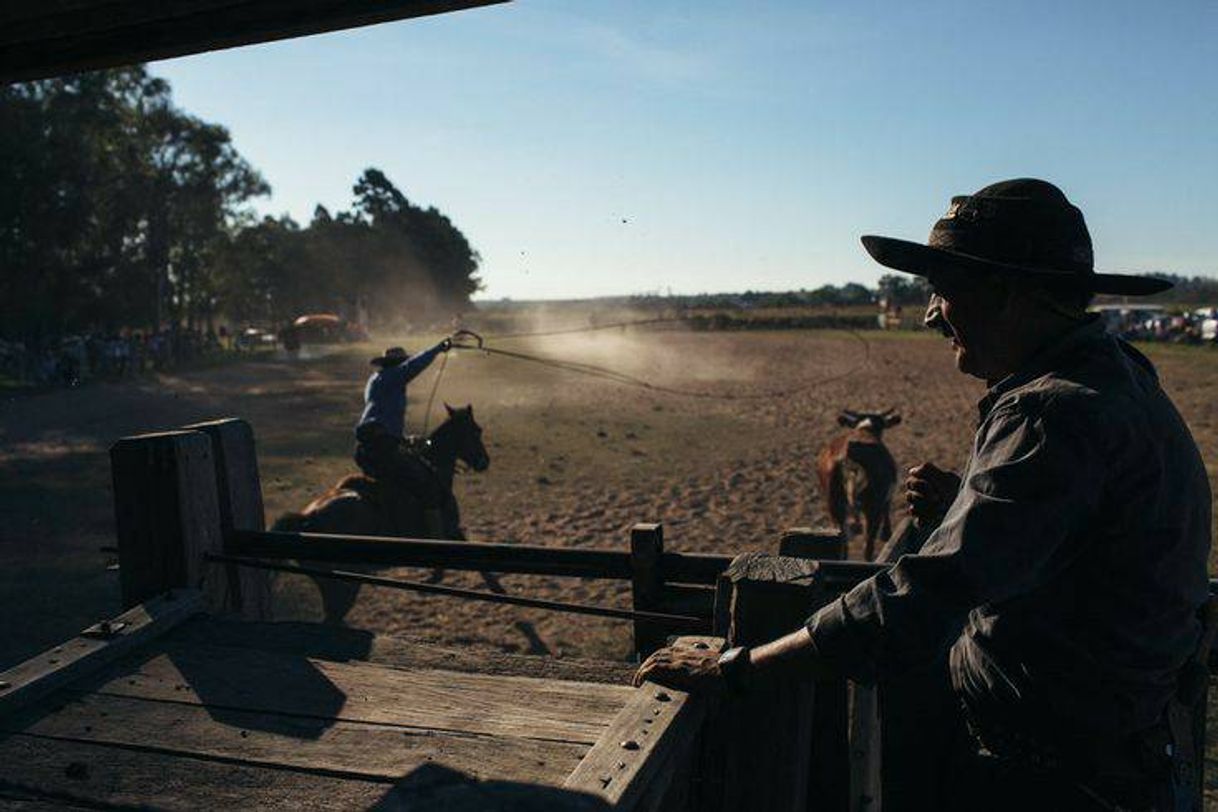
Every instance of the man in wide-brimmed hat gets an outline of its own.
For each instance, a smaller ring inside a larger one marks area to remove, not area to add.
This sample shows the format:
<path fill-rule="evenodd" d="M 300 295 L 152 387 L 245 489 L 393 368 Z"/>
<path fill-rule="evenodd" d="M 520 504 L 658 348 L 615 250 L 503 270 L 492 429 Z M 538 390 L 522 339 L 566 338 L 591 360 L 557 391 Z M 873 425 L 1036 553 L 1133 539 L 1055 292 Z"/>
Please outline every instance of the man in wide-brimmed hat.
<path fill-rule="evenodd" d="M 365 405 L 355 431 L 357 442 L 354 457 L 356 463 L 365 473 L 389 486 L 390 493 L 412 495 L 419 503 L 428 535 L 438 538 L 444 535 L 441 508 L 447 496 L 434 473 L 420 457 L 406 446 L 404 436 L 407 401 L 406 386 L 429 366 L 440 353 L 448 351 L 453 343 L 448 337 L 428 349 L 411 357 L 403 347 L 391 347 L 369 362 L 378 369 L 368 377 L 364 392 Z M 394 500 L 395 522 L 402 525 L 407 522 L 398 500 Z"/>
<path fill-rule="evenodd" d="M 678 684 L 719 681 L 743 691 L 760 690 L 780 676 L 844 675 L 862 681 L 939 671 L 951 698 L 934 721 L 955 735 L 938 759 L 944 777 L 937 788 L 884 795 L 885 809 L 1175 809 L 1188 768 L 1181 753 L 1194 745 L 1175 723 L 1205 685 L 1200 610 L 1206 604 L 1211 497 L 1204 464 L 1187 427 L 1160 387 L 1152 364 L 1133 347 L 1109 335 L 1086 309 L 1094 292 L 1146 295 L 1169 287 L 1157 279 L 1094 272 L 1091 242 L 1081 213 L 1055 185 L 1024 178 L 993 184 L 970 196 L 955 197 L 925 244 L 883 237 L 863 237 L 865 249 L 885 266 L 927 277 L 934 292 L 926 321 L 949 340 L 959 370 L 987 382 L 973 448 L 960 478 L 928 465 L 913 470 L 906 491 L 912 513 L 935 528 L 922 548 L 814 614 L 800 631 L 755 649 L 732 649 L 716 659 L 698 651 L 661 650 L 642 666 L 638 676 Z"/>

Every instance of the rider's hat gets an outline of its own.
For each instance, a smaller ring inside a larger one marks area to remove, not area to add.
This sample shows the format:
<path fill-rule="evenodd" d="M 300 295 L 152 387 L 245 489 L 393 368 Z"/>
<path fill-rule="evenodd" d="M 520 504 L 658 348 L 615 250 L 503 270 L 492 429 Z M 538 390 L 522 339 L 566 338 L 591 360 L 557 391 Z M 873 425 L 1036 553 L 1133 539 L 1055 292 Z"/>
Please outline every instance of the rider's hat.
<path fill-rule="evenodd" d="M 381 367 L 394 366 L 406 361 L 410 356 L 405 349 L 399 346 L 395 346 L 387 349 L 383 355 L 370 360 L 370 364 Z"/>
<path fill-rule="evenodd" d="M 1101 293 L 1147 295 L 1170 289 L 1172 283 L 1152 277 L 1095 273 L 1091 240 L 1082 214 L 1056 186 L 1040 179 L 1013 179 L 992 184 L 971 195 L 953 197 L 946 213 L 934 224 L 927 245 L 889 237 L 864 236 L 861 243 L 879 264 L 901 271 L 924 276 L 944 271 L 971 273 L 988 272 L 1046 287 Z"/>

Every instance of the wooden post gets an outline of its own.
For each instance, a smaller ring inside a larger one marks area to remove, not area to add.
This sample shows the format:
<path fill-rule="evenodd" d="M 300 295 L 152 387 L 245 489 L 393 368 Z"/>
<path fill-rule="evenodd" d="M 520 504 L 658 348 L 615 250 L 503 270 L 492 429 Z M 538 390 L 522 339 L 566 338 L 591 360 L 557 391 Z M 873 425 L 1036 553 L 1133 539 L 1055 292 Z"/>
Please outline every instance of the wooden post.
<path fill-rule="evenodd" d="M 565 781 L 563 787 L 603 798 L 614 810 L 700 810 L 705 808 L 697 799 L 696 773 L 701 749 L 704 717 L 713 709 L 715 697 L 705 694 L 692 694 L 646 682 L 637 690 Z M 685 636 L 674 640 L 673 647 L 720 651 L 724 642 L 719 638 Z"/>
<path fill-rule="evenodd" d="M 841 753 L 820 750 L 823 738 L 815 729 L 822 686 L 808 681 L 794 681 L 758 694 L 742 696 L 726 703 L 708 740 L 726 742 L 721 752 L 707 757 L 721 760 L 721 770 L 711 765 L 704 773 L 722 775 L 722 787 L 717 787 L 718 807 L 724 810 L 760 809 L 802 812 L 809 810 L 844 810 L 848 790 L 844 740 L 844 718 L 841 723 Z M 730 590 L 729 607 L 728 646 L 759 645 L 799 629 L 811 613 L 834 597 L 820 583 L 816 561 L 749 552 L 736 558 L 725 574 L 723 590 Z"/>
<path fill-rule="evenodd" d="M 662 611 L 663 587 L 663 575 L 661 569 L 661 558 L 663 551 L 663 534 L 662 525 L 658 523 L 638 523 L 631 528 L 632 605 L 635 610 L 656 612 Z M 634 620 L 634 642 L 635 650 L 641 661 L 666 643 L 668 631 L 654 621 Z"/>
<path fill-rule="evenodd" d="M 122 438 L 111 449 L 111 458 L 123 606 L 128 609 L 174 588 L 200 588 L 209 611 L 224 611 L 232 608 L 222 569 L 204 561 L 204 553 L 222 551 L 220 514 L 211 441 L 204 433 L 190 431 L 177 431 Z"/>
<path fill-rule="evenodd" d="M 801 558 L 828 560 L 846 560 L 846 539 L 844 533 L 830 528 L 795 527 L 784 531 L 780 538 L 778 555 Z"/>
<path fill-rule="evenodd" d="M 226 552 L 233 530 L 265 530 L 265 519 L 253 430 L 245 420 L 229 418 L 186 426 L 187 430 L 201 431 L 210 437 L 215 465 L 221 528 Z M 272 615 L 271 572 L 226 564 L 226 576 L 234 587 L 233 604 L 245 619 L 257 621 L 270 620 Z"/>
<path fill-rule="evenodd" d="M 869 806 L 871 797 L 878 799 L 878 705 L 873 687 L 850 684 L 844 679 L 819 684 L 813 716 L 813 750 L 816 756 L 812 767 L 819 787 L 830 786 L 835 794 L 844 789 L 848 792 L 844 803 L 854 812 L 879 808 Z M 847 550 L 845 533 L 830 529 L 792 528 L 782 534 L 779 545 L 780 555 L 815 560 L 845 560 Z M 836 794 L 831 797 L 835 808 L 842 808 L 843 799 Z M 849 771 L 849 782 L 837 778 L 839 769 L 844 776 Z M 868 781 L 872 769 L 876 771 L 874 785 Z M 877 734 L 872 748 L 870 738 L 873 729 Z M 872 715 L 876 717 L 874 728 L 868 723 Z"/>

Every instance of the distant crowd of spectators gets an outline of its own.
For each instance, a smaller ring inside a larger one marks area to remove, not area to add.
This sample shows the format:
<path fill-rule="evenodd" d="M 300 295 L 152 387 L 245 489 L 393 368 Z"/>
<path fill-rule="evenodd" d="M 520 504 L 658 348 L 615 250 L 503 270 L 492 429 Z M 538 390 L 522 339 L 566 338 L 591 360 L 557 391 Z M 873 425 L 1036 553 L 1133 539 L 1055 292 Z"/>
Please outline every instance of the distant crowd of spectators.
<path fill-rule="evenodd" d="M 1218 308 L 1208 307 L 1177 313 L 1135 307 L 1125 308 L 1109 307 L 1100 310 L 1107 322 L 1110 331 L 1128 340 L 1164 342 L 1184 344 L 1218 344 Z"/>
<path fill-rule="evenodd" d="M 267 343 L 264 332 L 250 329 L 234 335 L 222 326 L 217 331 L 174 327 L 152 331 L 93 332 L 45 341 L 38 347 L 28 346 L 24 342 L 0 339 L 0 375 L 12 381 L 37 386 L 75 386 L 94 380 L 119 380 L 153 372 L 161 372 L 192 366 L 206 360 L 248 352 Z"/>

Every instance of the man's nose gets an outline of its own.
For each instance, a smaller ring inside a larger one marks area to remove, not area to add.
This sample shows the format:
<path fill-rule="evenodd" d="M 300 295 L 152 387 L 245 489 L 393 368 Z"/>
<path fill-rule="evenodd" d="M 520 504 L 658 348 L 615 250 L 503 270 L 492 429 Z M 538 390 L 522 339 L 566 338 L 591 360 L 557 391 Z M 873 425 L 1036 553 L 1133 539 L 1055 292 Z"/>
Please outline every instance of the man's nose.
<path fill-rule="evenodd" d="M 932 293 L 928 302 L 928 305 L 924 315 L 924 326 L 931 329 L 940 329 L 945 322 L 942 312 L 943 299 L 938 293 Z"/>

